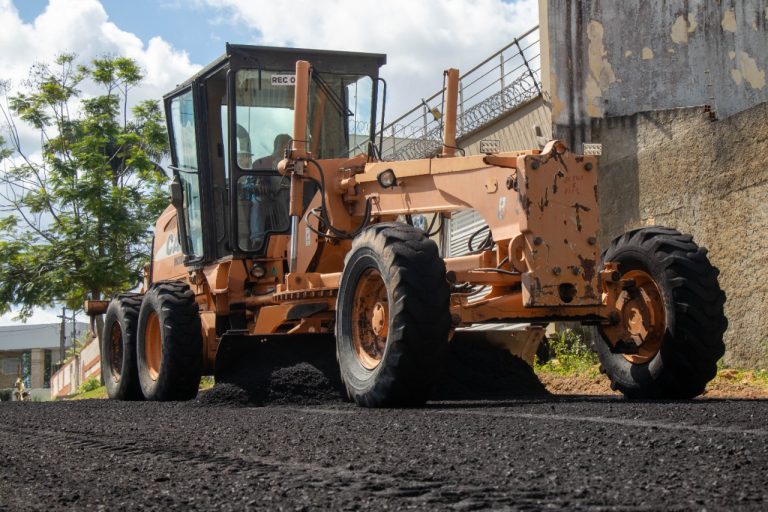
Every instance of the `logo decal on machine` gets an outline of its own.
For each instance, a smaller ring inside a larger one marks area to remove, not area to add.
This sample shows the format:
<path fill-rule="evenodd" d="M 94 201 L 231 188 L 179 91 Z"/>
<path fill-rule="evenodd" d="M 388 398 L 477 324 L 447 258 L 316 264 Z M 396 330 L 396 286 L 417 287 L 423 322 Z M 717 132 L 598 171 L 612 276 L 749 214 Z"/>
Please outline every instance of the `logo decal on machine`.
<path fill-rule="evenodd" d="M 294 86 L 296 82 L 296 78 L 295 75 L 271 75 L 271 86 Z"/>
<path fill-rule="evenodd" d="M 162 246 L 155 252 L 154 259 L 159 260 L 171 257 L 181 253 L 181 249 L 180 242 L 178 238 L 177 234 L 172 232 L 168 236 Z"/>

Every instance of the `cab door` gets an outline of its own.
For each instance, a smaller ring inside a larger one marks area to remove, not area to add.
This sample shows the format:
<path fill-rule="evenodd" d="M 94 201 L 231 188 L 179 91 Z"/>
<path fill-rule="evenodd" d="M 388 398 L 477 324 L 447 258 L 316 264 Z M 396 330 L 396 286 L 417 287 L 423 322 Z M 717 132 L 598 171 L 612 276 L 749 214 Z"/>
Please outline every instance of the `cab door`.
<path fill-rule="evenodd" d="M 185 257 L 185 264 L 192 265 L 204 259 L 204 234 L 202 200 L 198 148 L 197 120 L 192 88 L 191 87 L 166 100 L 166 114 L 169 120 L 172 164 L 174 179 L 179 182 L 182 193 L 181 209 L 178 213 L 179 238 Z"/>

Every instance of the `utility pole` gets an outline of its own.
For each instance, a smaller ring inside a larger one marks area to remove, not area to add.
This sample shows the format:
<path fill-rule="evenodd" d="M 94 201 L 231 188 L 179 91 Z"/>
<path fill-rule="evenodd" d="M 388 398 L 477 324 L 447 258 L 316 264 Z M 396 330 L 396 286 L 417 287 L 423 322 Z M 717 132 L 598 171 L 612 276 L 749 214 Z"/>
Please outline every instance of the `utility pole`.
<path fill-rule="evenodd" d="M 73 356 L 76 347 L 75 343 L 77 334 L 76 323 L 76 311 L 72 311 L 72 316 L 67 315 L 66 311 L 66 307 L 62 307 L 62 314 L 57 316 L 61 318 L 60 335 L 60 341 L 61 359 L 63 363 L 65 358 L 66 342 L 66 320 L 72 320 L 71 331 L 71 343 L 73 351 Z"/>
<path fill-rule="evenodd" d="M 76 324 L 76 311 L 72 311 L 72 318 L 71 316 L 72 324 L 72 340 L 73 354 L 76 348 L 77 333 Z"/>
<path fill-rule="evenodd" d="M 65 341 L 66 337 L 65 332 L 66 310 L 64 306 L 62 309 L 62 314 L 58 317 L 61 318 L 60 335 L 60 348 L 59 367 L 63 366 L 63 364 L 65 357 Z"/>

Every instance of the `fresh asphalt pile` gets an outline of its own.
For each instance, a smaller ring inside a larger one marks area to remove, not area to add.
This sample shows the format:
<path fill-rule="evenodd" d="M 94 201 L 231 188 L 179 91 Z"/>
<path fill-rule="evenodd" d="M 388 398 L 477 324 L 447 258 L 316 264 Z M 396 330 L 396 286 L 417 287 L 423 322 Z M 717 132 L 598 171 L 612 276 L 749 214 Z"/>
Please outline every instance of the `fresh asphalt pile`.
<path fill-rule="evenodd" d="M 218 384 L 211 389 L 200 393 L 194 404 L 208 406 L 260 406 L 272 404 L 316 405 L 342 402 L 345 396 L 334 354 L 328 351 L 324 358 L 314 354 L 310 360 L 296 363 L 294 359 L 281 358 L 262 364 L 243 366 L 226 381 Z M 545 389 L 529 366 L 503 349 L 463 338 L 457 337 L 449 345 L 448 349 L 440 358 L 442 368 L 432 390 L 431 399 L 436 401 L 453 400 L 474 400 L 516 398 L 548 395 Z"/>
<path fill-rule="evenodd" d="M 268 373 L 252 373 L 244 370 L 235 383 L 221 383 L 206 391 L 200 393 L 194 404 L 205 406 L 228 406 L 232 407 L 274 404 L 315 405 L 342 401 L 340 382 L 333 382 L 322 371 L 312 364 L 303 362 L 290 366 L 271 369 Z"/>

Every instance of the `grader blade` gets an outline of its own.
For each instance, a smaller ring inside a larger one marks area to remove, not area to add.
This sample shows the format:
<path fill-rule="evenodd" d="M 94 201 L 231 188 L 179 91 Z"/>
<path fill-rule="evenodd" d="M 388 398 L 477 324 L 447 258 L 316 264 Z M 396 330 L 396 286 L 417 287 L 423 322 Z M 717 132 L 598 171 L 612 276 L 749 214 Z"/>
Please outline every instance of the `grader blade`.
<path fill-rule="evenodd" d="M 336 389 L 341 392 L 342 388 L 338 366 L 335 355 L 335 337 L 329 334 L 279 334 L 260 336 L 228 335 L 222 337 L 215 360 L 214 375 L 217 384 L 233 384 L 245 390 L 254 402 L 260 402 L 267 399 L 276 372 L 283 371 L 311 372 L 316 380 L 320 374 Z M 313 385 L 314 381 L 297 383 L 297 385 Z"/>

